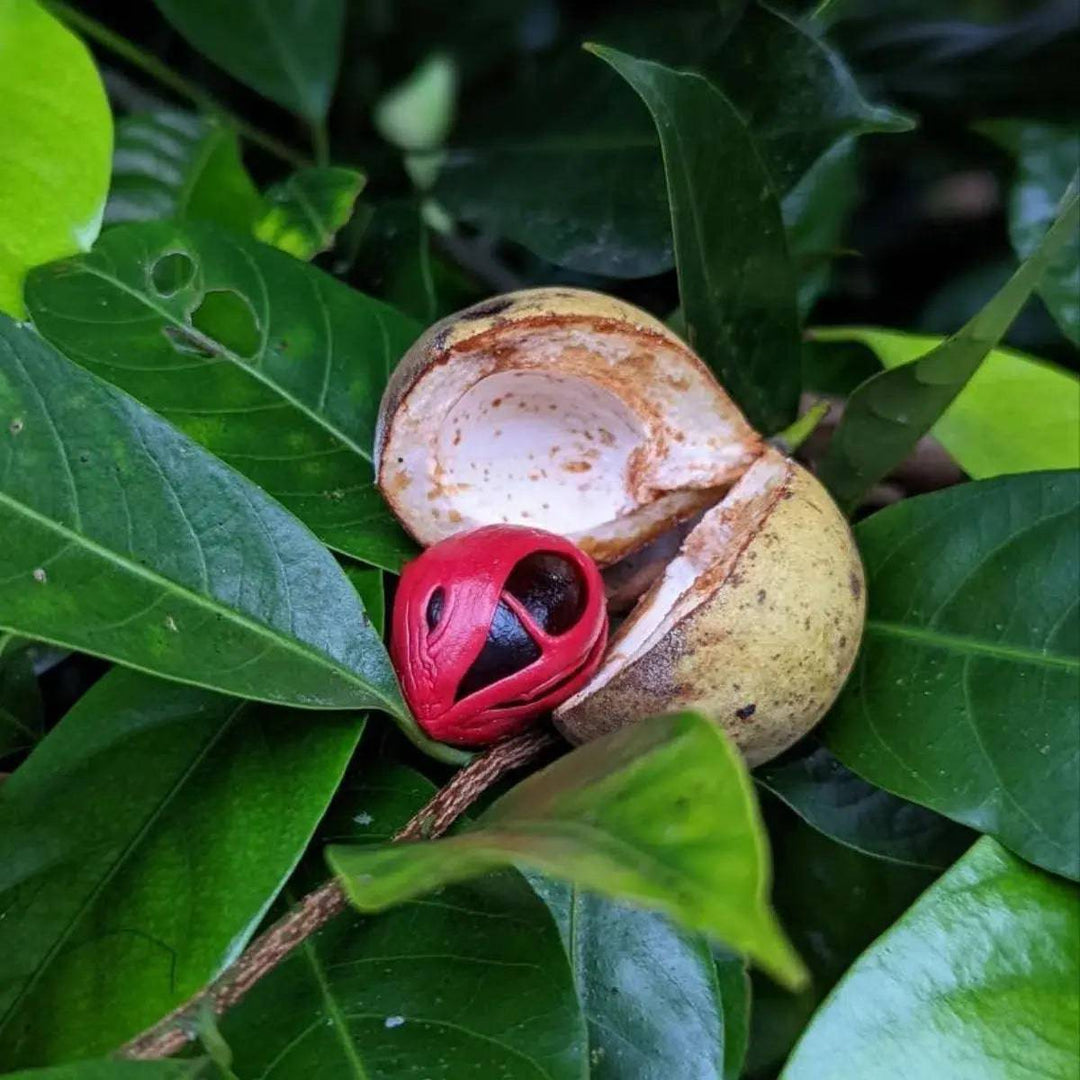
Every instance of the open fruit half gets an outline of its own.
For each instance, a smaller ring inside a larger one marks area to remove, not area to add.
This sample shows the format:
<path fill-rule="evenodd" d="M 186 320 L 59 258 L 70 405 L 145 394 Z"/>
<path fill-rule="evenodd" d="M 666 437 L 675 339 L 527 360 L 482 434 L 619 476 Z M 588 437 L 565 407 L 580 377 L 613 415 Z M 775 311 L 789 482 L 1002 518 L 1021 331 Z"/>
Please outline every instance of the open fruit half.
<path fill-rule="evenodd" d="M 644 717 L 680 708 L 696 708 L 723 725 L 753 766 L 776 755 L 813 727 L 836 697 L 855 659 L 865 615 L 863 571 L 848 525 L 828 494 L 807 471 L 768 446 L 751 428 L 699 358 L 663 324 L 628 304 L 594 293 L 557 287 L 510 294 L 466 310 L 433 326 L 410 350 L 390 381 L 381 408 L 375 448 L 378 484 L 401 522 L 425 546 L 479 526 L 503 523 L 535 526 L 567 537 L 604 566 L 651 545 L 607 587 L 614 601 L 623 605 L 651 581 L 618 632 L 595 676 L 554 712 L 555 723 L 570 741 L 582 742 Z"/>

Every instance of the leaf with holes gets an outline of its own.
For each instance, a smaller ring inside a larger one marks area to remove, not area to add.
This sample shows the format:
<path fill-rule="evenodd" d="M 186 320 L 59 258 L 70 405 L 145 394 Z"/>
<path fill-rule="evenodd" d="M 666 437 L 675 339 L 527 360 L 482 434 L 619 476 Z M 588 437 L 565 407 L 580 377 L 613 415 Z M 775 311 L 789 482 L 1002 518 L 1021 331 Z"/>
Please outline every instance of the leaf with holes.
<path fill-rule="evenodd" d="M 35 0 L 6 0 L 0 8 L 0 214 L 0 312 L 23 315 L 22 280 L 28 268 L 88 248 L 98 234 L 109 181 L 109 163 L 112 141 L 112 119 L 102 82 L 86 47 Z"/>
<path fill-rule="evenodd" d="M 100 655 L 171 678 L 251 698 L 312 708 L 378 708 L 388 710 L 417 743 L 459 761 L 460 756 L 423 738 L 405 708 L 388 657 L 357 596 L 332 557 L 310 532 L 258 489 L 133 400 L 62 358 L 29 327 L 0 318 L 0 462 L 0 628 Z"/>
<path fill-rule="evenodd" d="M 265 193 L 266 208 L 254 227 L 255 237 L 298 258 L 308 260 L 332 247 L 336 233 L 350 220 L 357 198 L 365 183 L 364 174 L 356 170 L 338 167 L 303 169 L 271 187 Z"/>
<path fill-rule="evenodd" d="M 786 985 L 800 985 L 803 967 L 779 931 L 767 903 L 768 858 L 750 781 L 738 754 L 717 726 L 695 714 L 682 713 L 644 721 L 589 743 L 515 786 L 461 835 L 428 843 L 397 844 L 369 850 L 333 845 L 327 854 L 353 904 L 362 911 L 379 911 L 450 883 L 465 880 L 509 864 L 527 867 L 608 896 L 663 912 L 689 930 L 706 933 L 748 954 Z"/>
<path fill-rule="evenodd" d="M 376 917 L 345 912 L 303 944 L 223 1018 L 221 1032 L 232 1050 L 237 1074 L 271 1080 L 303 1080 L 307 1078 L 428 1076 L 449 1079 L 465 1076 L 581 1080 L 586 1070 L 585 1028 L 566 956 L 551 914 L 518 873 L 510 869 L 403 905 Z M 363 770 L 338 796 L 321 832 L 337 839 L 369 844 L 388 840 L 435 792 L 425 778 L 400 765 L 380 764 Z M 290 886 L 298 895 L 326 876 L 320 859 L 303 866 Z"/>
<path fill-rule="evenodd" d="M 105 209 L 106 224 L 191 218 L 209 221 L 243 232 L 249 232 L 264 210 L 261 196 L 243 165 L 237 133 L 219 122 L 182 111 L 164 110 L 124 118 L 117 125 L 109 199 Z"/>
<path fill-rule="evenodd" d="M 233 0 L 225 4 L 212 0 L 154 0 L 164 16 L 197 49 L 249 87 L 311 121 L 318 122 L 325 117 L 338 76 L 345 9 L 344 0 L 309 0 L 301 5 L 289 0 Z"/>
<path fill-rule="evenodd" d="M 815 1016 L 783 1072 L 783 1080 L 890 1080 L 902 1076 L 908 1080 L 985 1080 L 991 1076 L 1015 1080 L 1067 1080 L 1076 1075 L 1080 1052 L 1080 1011 L 1076 987 L 1080 982 L 1080 909 L 1075 888 L 1022 862 L 989 838 L 984 838 L 859 958 Z"/>
<path fill-rule="evenodd" d="M 1028 860 L 1069 877 L 1080 876 L 1080 730 L 1076 720 L 1076 693 L 1080 662 L 1080 609 L 1075 585 L 1080 571 L 1080 473 L 1045 472 L 971 483 L 902 502 L 858 524 L 856 534 L 867 569 L 869 609 L 862 651 L 847 686 L 825 725 L 826 742 L 845 764 L 872 783 L 996 837 Z"/>
<path fill-rule="evenodd" d="M 770 434 L 787 426 L 796 416 L 801 374 L 795 282 L 785 240 L 780 206 L 748 130 L 728 100 L 701 76 L 684 73 L 599 46 L 588 47 L 623 76 L 644 100 L 656 122 L 664 157 L 683 318 L 687 340 L 699 352 L 754 426 Z"/>
<path fill-rule="evenodd" d="M 0 1059 L 14 1068 L 106 1053 L 184 1001 L 218 971 L 249 938 L 304 849 L 338 784 L 364 725 L 353 714 L 308 714 L 238 700 L 117 668 L 90 689 L 0 790 L 0 909 L 0 953 L 4 958 L 4 980 L 0 990 Z"/>
<path fill-rule="evenodd" d="M 303 521 L 329 546 L 363 561 L 394 570 L 415 551 L 374 487 L 371 456 L 378 406 L 389 371 L 418 332 L 418 325 L 388 306 L 354 291 L 317 269 L 255 241 L 200 223 L 161 222 L 117 227 L 104 236 L 90 253 L 39 269 L 28 284 L 28 301 L 37 327 L 70 358 L 133 395 L 260 486 Z"/>

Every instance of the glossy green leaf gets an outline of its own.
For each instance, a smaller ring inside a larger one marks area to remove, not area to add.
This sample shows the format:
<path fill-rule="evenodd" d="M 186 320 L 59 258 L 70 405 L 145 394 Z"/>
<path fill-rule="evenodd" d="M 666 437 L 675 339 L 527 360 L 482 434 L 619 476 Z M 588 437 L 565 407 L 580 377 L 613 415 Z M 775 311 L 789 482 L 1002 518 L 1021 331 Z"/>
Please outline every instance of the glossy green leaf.
<path fill-rule="evenodd" d="M 642 97 L 654 118 L 663 150 L 683 317 L 687 339 L 711 368 L 754 426 L 769 434 L 787 426 L 796 416 L 801 374 L 794 276 L 787 251 L 779 204 L 749 132 L 729 101 L 701 76 L 683 73 L 597 45 L 589 48 L 619 72 Z"/>
<path fill-rule="evenodd" d="M 105 224 L 191 218 L 213 222 L 243 232 L 249 232 L 264 210 L 261 196 L 243 164 L 237 135 L 232 129 L 212 119 L 177 110 L 164 110 L 126 117 L 117 124 L 109 199 L 105 209 Z"/>
<path fill-rule="evenodd" d="M 755 779 L 809 824 L 831 838 L 865 854 L 913 866 L 930 869 L 946 869 L 974 840 L 973 834 L 936 813 L 867 783 L 842 765 L 825 747 L 818 746 L 808 753 L 767 764 L 755 771 Z"/>
<path fill-rule="evenodd" d="M 247 86 L 315 123 L 325 118 L 338 75 L 345 8 L 344 0 L 309 0 L 301 5 L 289 0 L 234 0 L 225 4 L 209 0 L 153 0 L 164 16 L 193 46 Z"/>
<path fill-rule="evenodd" d="M 706 933 L 746 953 L 786 984 L 797 985 L 803 974 L 798 960 L 779 932 L 767 904 L 769 862 L 751 785 L 739 756 L 716 726 L 691 713 L 652 719 L 587 744 L 514 787 L 459 836 L 432 842 L 403 844 L 367 850 L 343 846 L 330 847 L 329 858 L 352 902 L 360 911 L 377 911 L 509 863 L 530 868 L 607 896 L 663 912 L 688 929 Z"/>
<path fill-rule="evenodd" d="M 267 208 L 255 225 L 254 232 L 258 239 L 279 248 L 300 259 L 308 260 L 332 247 L 336 233 L 350 220 L 357 198 L 365 183 L 364 174 L 354 169 L 335 167 L 306 169 L 296 172 L 283 181 L 270 187 L 265 194 Z"/>
<path fill-rule="evenodd" d="M 0 202 L 0 312 L 23 315 L 22 284 L 27 269 L 90 247 L 98 233 L 109 183 L 109 166 L 112 144 L 112 117 L 100 78 L 85 45 L 34 0 L 6 0 L 0 9 Z"/>
<path fill-rule="evenodd" d="M 842 505 L 853 509 L 866 491 L 906 457 L 920 438 L 942 417 L 1008 328 L 1041 279 L 1045 269 L 1080 226 L 1080 199 L 1075 188 L 1063 205 L 1060 214 L 1035 251 L 1000 290 L 965 326 L 917 361 L 878 374 L 859 387 L 850 398 L 818 473 Z"/>
<path fill-rule="evenodd" d="M 0 763 L 9 755 L 31 748 L 42 735 L 44 722 L 41 697 L 30 654 L 24 649 L 7 651 L 0 640 Z"/>
<path fill-rule="evenodd" d="M 854 672 L 825 725 L 825 740 L 841 761 L 870 782 L 993 836 L 1032 862 L 1071 877 L 1080 876 L 1080 729 L 1076 722 L 1077 679 L 1080 674 L 1080 617 L 1076 589 L 1080 565 L 1080 473 L 1047 472 L 976 482 L 907 500 L 874 515 L 855 528 L 866 568 L 869 608 L 864 642 Z"/>
<path fill-rule="evenodd" d="M 116 668 L 87 692 L 0 790 L 0 953 L 4 958 L 0 992 L 0 1059 L 12 1065 L 41 1064 L 106 1053 L 171 1010 L 202 986 L 242 948 L 301 855 L 339 783 L 364 724 L 354 713 L 307 713 L 255 704 Z"/>
<path fill-rule="evenodd" d="M 371 457 L 378 406 L 389 371 L 419 331 L 418 325 L 386 305 L 354 291 L 321 271 L 258 242 L 198 222 L 159 222 L 110 229 L 89 254 L 37 270 L 28 284 L 28 301 L 37 327 L 71 359 L 130 393 L 257 484 L 308 525 L 325 544 L 365 562 L 395 570 L 415 550 L 375 489 Z"/>
<path fill-rule="evenodd" d="M 1071 180 L 1080 169 L 1080 140 L 1074 127 L 1018 121 L 994 121 L 980 125 L 979 129 L 1012 151 L 1017 157 L 1018 175 L 1009 196 L 1009 232 L 1013 247 L 1019 258 L 1025 258 L 1033 252 L 1054 218 L 1057 205 Z M 1075 343 L 1080 344 L 1080 230 L 1074 230 L 1073 237 L 1050 263 L 1038 287 L 1039 294 L 1064 333 Z"/>
<path fill-rule="evenodd" d="M 375 918 L 347 912 L 311 938 L 222 1019 L 221 1032 L 232 1050 L 237 1075 L 272 1080 L 349 1077 L 392 1078 L 411 1076 L 450 1080 L 468 1076 L 579 1080 L 585 1071 L 585 1031 L 568 964 L 552 916 L 517 872 L 505 871 L 409 903 Z M 431 796 L 435 788 L 417 774 L 401 766 L 382 765 L 366 770 L 337 799 L 323 831 L 337 839 L 368 843 L 388 840 Z M 299 889 L 310 887 L 300 874 Z"/>
<path fill-rule="evenodd" d="M 128 1061 L 87 1061 L 38 1069 L 21 1070 L 4 1074 L 4 1080 L 209 1080 L 205 1059 L 198 1060 L 172 1061 L 168 1060 L 140 1062 Z"/>
<path fill-rule="evenodd" d="M 383 708 L 399 717 L 407 717 L 389 661 L 354 592 L 329 553 L 273 500 L 136 402 L 62 358 L 29 327 L 0 317 L 0 506 L 0 628 L 82 650 L 172 678 L 247 697 L 313 708 Z"/>
<path fill-rule="evenodd" d="M 1080 1055 L 1080 911 L 1075 888 L 1024 863 L 985 837 L 856 962 L 813 1020 L 782 1075 L 784 1080 L 892 1080 L 899 1075 L 911 1080 L 989 1080 L 1067 1080 L 1075 1076 Z"/>
<path fill-rule="evenodd" d="M 724 1080 L 725 1016 L 712 954 L 705 938 L 681 931 L 662 915 L 630 907 L 559 881 L 531 874 L 528 879 L 553 912 L 572 965 L 578 995 L 588 1025 L 590 1080 L 671 1080 Z"/>
<path fill-rule="evenodd" d="M 992 349 L 931 431 L 958 463 L 976 480 L 1009 473 L 1080 467 L 1080 381 L 1075 374 L 1034 357 L 1008 349 Z M 942 345 L 943 338 L 872 328 L 827 327 L 812 330 L 813 339 L 820 342 L 857 342 L 870 348 L 886 368 L 891 369 L 914 361 Z"/>

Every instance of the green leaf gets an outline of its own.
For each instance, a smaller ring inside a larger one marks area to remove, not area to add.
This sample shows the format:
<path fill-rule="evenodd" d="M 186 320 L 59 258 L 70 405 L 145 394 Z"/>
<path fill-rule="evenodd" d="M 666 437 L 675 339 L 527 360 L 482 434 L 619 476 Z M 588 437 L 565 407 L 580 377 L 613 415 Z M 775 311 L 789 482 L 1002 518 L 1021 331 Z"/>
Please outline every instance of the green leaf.
<path fill-rule="evenodd" d="M 264 194 L 268 207 L 255 225 L 254 232 L 258 239 L 301 259 L 308 260 L 332 247 L 336 233 L 346 224 L 352 215 L 356 200 L 366 181 L 364 174 L 354 169 L 335 167 L 302 169 L 281 182 L 270 187 Z"/>
<path fill-rule="evenodd" d="M 1008 349 L 993 349 L 930 431 L 973 478 L 981 479 L 1003 474 L 1080 467 L 1080 381 L 1075 374 L 1034 357 Z M 891 369 L 912 362 L 942 345 L 943 338 L 874 328 L 825 327 L 810 331 L 816 342 L 857 342 L 871 349 L 885 367 Z"/>
<path fill-rule="evenodd" d="M 878 374 L 859 387 L 850 398 L 820 470 L 821 477 L 842 505 L 853 509 L 867 490 L 906 457 L 917 442 L 944 414 L 1003 335 L 1040 280 L 1045 269 L 1080 225 L 1080 198 L 1074 188 L 1057 219 L 1036 250 L 1000 290 L 965 326 L 917 361 Z"/>
<path fill-rule="evenodd" d="M 425 151 L 438 147 L 445 141 L 453 122 L 458 71 L 451 56 L 434 53 L 421 63 L 404 82 L 390 90 L 375 104 L 372 121 L 380 134 L 392 144 L 406 151 Z"/>
<path fill-rule="evenodd" d="M 250 232 L 264 209 L 262 199 L 241 158 L 239 142 L 235 131 L 215 120 L 176 110 L 162 110 L 126 117 L 117 124 L 112 169 L 112 182 L 105 211 L 105 224 L 192 218 L 213 222 L 241 232 Z"/>
<path fill-rule="evenodd" d="M 340 781 L 364 724 L 357 716 L 340 713 L 308 714 L 246 702 L 117 668 L 93 686 L 0 789 L 0 953 L 4 958 L 0 997 L 0 1059 L 13 1066 L 48 1063 L 105 1053 L 170 1011 L 199 989 L 242 948 L 305 848 Z"/>
<path fill-rule="evenodd" d="M 798 985 L 802 967 L 778 930 L 767 904 L 768 858 L 750 782 L 740 758 L 717 727 L 697 715 L 684 713 L 647 721 L 592 742 L 517 785 L 459 836 L 428 843 L 397 844 L 376 850 L 331 846 L 328 857 L 353 903 L 360 911 L 378 911 L 445 885 L 509 864 L 529 867 L 604 895 L 665 913 L 686 928 L 711 935 L 750 955 L 785 984 Z"/>
<path fill-rule="evenodd" d="M 625 906 L 563 882 L 530 873 L 529 880 L 555 916 L 572 965 L 578 994 L 588 1024 L 590 1080 L 666 1080 L 677 1075 L 682 1080 L 724 1080 L 725 1016 L 712 955 L 705 938 L 681 931 L 662 915 Z"/>
<path fill-rule="evenodd" d="M 345 8 L 343 0 L 309 0 L 301 5 L 288 0 L 238 0 L 225 4 L 210 0 L 153 0 L 164 16 L 193 46 L 241 82 L 288 109 L 315 123 L 324 120 L 339 71 Z"/>
<path fill-rule="evenodd" d="M 0 316 L 0 467 L 0 628 L 100 655 L 171 678 L 243 696 L 312 708 L 383 708 L 401 719 L 407 716 L 389 661 L 353 590 L 330 555 L 307 530 L 258 489 L 123 394 L 64 360 L 30 329 Z"/>
<path fill-rule="evenodd" d="M 971 833 L 928 809 L 895 796 L 864 781 L 844 767 L 826 748 L 819 746 L 804 755 L 767 764 L 755 771 L 755 779 L 809 824 L 831 838 L 862 853 L 921 868 L 946 869 L 975 839 Z"/>
<path fill-rule="evenodd" d="M 197 1060 L 173 1061 L 168 1060 L 140 1062 L 128 1061 L 87 1061 L 38 1069 L 20 1070 L 16 1072 L 3 1074 L 5 1080 L 197 1080 L 206 1076 L 204 1059 Z"/>
<path fill-rule="evenodd" d="M 39 740 L 44 730 L 44 721 L 41 696 L 30 653 L 25 649 L 7 651 L 0 639 L 0 763 L 9 755 L 29 749 Z"/>
<path fill-rule="evenodd" d="M 375 631 L 380 637 L 384 637 L 386 620 L 384 579 L 383 572 L 375 568 L 350 565 L 345 565 L 343 570 L 361 600 L 366 614 L 373 626 Z"/>
<path fill-rule="evenodd" d="M 1009 232 L 1013 247 L 1020 259 L 1030 256 L 1053 221 L 1058 203 L 1080 166 L 1080 143 L 1074 126 L 1062 127 L 1032 122 L 1002 120 L 983 123 L 977 128 L 1013 152 L 1017 156 L 1018 175 L 1009 196 Z M 1064 333 L 1075 343 L 1080 344 L 1080 232 L 1074 230 L 1072 238 L 1049 264 L 1038 287 L 1039 294 Z"/>
<path fill-rule="evenodd" d="M 314 1077 L 518 1077 L 580 1080 L 585 1070 L 585 1031 L 568 964 L 551 914 L 517 873 L 508 870 L 410 903 L 374 918 L 347 912 L 308 940 L 222 1019 L 221 1029 L 232 1050 L 237 1074 L 267 1080 L 307 1080 Z M 435 791 L 425 779 L 402 766 L 382 765 L 363 771 L 357 784 L 337 798 L 326 831 L 337 838 L 369 843 L 388 839 Z"/>
<path fill-rule="evenodd" d="M 813 1020 L 783 1073 L 783 1080 L 892 1080 L 899 1075 L 911 1080 L 985 1080 L 989 1077 L 1038 1080 L 1074 1078 L 1080 1054 L 1080 1012 L 1076 990 L 1080 980 L 1080 908 L 1074 888 L 1021 862 L 990 839 L 985 837 L 856 962 Z"/>
<path fill-rule="evenodd" d="M 862 650 L 847 686 L 826 722 L 825 741 L 846 765 L 872 783 L 993 836 L 1034 863 L 1073 877 L 1080 875 L 1080 736 L 1075 713 L 1080 644 L 1080 621 L 1075 588 L 1080 566 L 1080 473 L 1050 472 L 976 482 L 907 500 L 860 522 L 855 532 L 866 567 L 869 610 Z"/>
<path fill-rule="evenodd" d="M 0 12 L 0 148 L 0 312 L 23 316 L 22 282 L 28 268 L 88 248 L 98 234 L 109 183 L 109 166 L 112 142 L 112 118 L 100 77 L 85 46 L 33 0 L 5 0 Z"/>
<path fill-rule="evenodd" d="M 786 246 L 779 204 L 748 130 L 728 100 L 701 76 L 683 73 L 600 46 L 588 48 L 618 71 L 642 97 L 654 118 L 660 138 L 666 172 L 681 303 L 687 339 L 709 365 L 754 426 L 769 434 L 789 425 L 796 415 L 800 386 L 800 354 L 794 278 Z"/>
<path fill-rule="evenodd" d="M 110 229 L 89 254 L 37 270 L 28 284 L 28 302 L 38 329 L 71 359 L 130 393 L 264 489 L 309 526 L 324 543 L 357 559 L 396 570 L 414 549 L 375 488 L 371 457 L 378 406 L 389 371 L 419 331 L 418 325 L 386 305 L 346 287 L 327 274 L 257 242 L 202 223 L 159 222 Z"/>
<path fill-rule="evenodd" d="M 724 1036 L 723 1074 L 724 1080 L 739 1080 L 743 1073 L 749 1038 L 751 1007 L 751 984 L 745 962 L 741 957 L 714 948 L 714 962 L 716 982 L 722 1005 Z"/>

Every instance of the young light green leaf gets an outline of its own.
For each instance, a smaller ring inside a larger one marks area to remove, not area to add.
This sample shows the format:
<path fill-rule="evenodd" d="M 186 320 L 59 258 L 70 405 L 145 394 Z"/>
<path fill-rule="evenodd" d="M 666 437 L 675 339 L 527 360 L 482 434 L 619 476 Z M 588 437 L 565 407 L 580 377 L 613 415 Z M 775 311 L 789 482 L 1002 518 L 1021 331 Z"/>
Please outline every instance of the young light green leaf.
<path fill-rule="evenodd" d="M 683 318 L 687 337 L 755 427 L 769 434 L 787 426 L 795 418 L 800 388 L 801 368 L 794 277 L 787 250 L 779 204 L 749 131 L 726 97 L 701 76 L 680 72 L 600 46 L 587 47 L 614 68 L 643 98 L 655 121 L 663 152 Z"/>
<path fill-rule="evenodd" d="M 104 88 L 88 51 L 78 39 L 34 0 L 7 0 L 0 8 L 0 115 L 0 297 L 0 311 L 19 317 L 24 313 L 22 283 L 27 269 L 90 247 L 98 233 L 109 184 L 109 166 L 112 144 L 112 119 Z"/>
<path fill-rule="evenodd" d="M 963 389 L 930 430 L 969 475 L 979 480 L 1003 474 L 1080 467 L 1080 379 L 1072 372 L 1015 350 L 998 348 L 990 351 Z M 887 370 L 909 363 L 941 346 L 943 338 L 875 328 L 847 327 L 825 327 L 810 331 L 815 342 L 858 342 L 871 349 Z"/>
<path fill-rule="evenodd" d="M 613 898 L 663 912 L 688 929 L 709 934 L 748 954 L 785 984 L 798 985 L 803 978 L 801 964 L 784 939 L 768 907 L 768 857 L 751 784 L 739 756 L 716 725 L 697 715 L 685 713 L 649 720 L 589 743 L 516 786 L 459 836 L 428 843 L 397 844 L 374 850 L 334 845 L 328 856 L 353 904 L 362 911 L 379 911 L 452 882 L 465 880 L 507 864 L 528 867 Z"/>
<path fill-rule="evenodd" d="M 1009 195 L 1009 232 L 1013 247 L 1020 259 L 1031 255 L 1054 218 L 1058 200 L 1080 168 L 1080 140 L 1073 125 L 1063 126 L 1012 120 L 999 120 L 981 124 L 976 128 L 1011 151 L 1017 158 L 1018 175 Z M 1074 235 L 1049 264 L 1038 287 L 1039 294 L 1064 333 L 1076 344 L 1080 344 L 1080 231 L 1074 231 Z"/>
<path fill-rule="evenodd" d="M 394 570 L 415 551 L 375 488 L 371 454 L 379 402 L 389 371 L 420 330 L 417 324 L 386 305 L 349 288 L 323 272 L 258 242 L 200 222 L 134 224 L 110 230 L 89 254 L 37 270 L 28 284 L 28 301 L 37 327 L 71 359 L 130 393 L 256 483 L 307 524 L 324 543 L 357 559 Z"/>
<path fill-rule="evenodd" d="M 984 1080 L 988 1077 L 1033 1080 L 1074 1077 L 1080 1054 L 1080 1011 L 1076 989 L 1080 981 L 1080 909 L 1073 887 L 1024 863 L 985 837 L 859 958 L 814 1017 L 783 1073 L 783 1080 L 890 1080 L 901 1075 L 910 1080 Z"/>
<path fill-rule="evenodd" d="M 872 783 L 995 837 L 1031 862 L 1076 879 L 1080 871 L 1080 739 L 1075 713 L 1080 629 L 1076 584 L 1080 570 L 1080 473 L 1046 472 L 975 482 L 904 501 L 861 522 L 855 532 L 866 567 L 869 609 L 862 651 L 847 685 L 826 723 L 825 740 L 844 764 Z"/>
<path fill-rule="evenodd" d="M 820 476 L 843 506 L 853 509 L 868 489 L 905 458 L 919 439 L 940 419 L 1002 337 L 1040 280 L 1045 269 L 1080 226 L 1080 199 L 1074 185 L 1058 216 L 1034 253 L 1024 262 L 1004 286 L 964 327 L 922 358 L 872 377 L 852 394 L 820 471 Z"/>
<path fill-rule="evenodd" d="M 374 126 L 385 139 L 404 151 L 425 151 L 440 147 L 451 130 L 456 102 L 457 69 L 452 57 L 442 54 L 434 54 L 422 62 L 405 81 L 388 92 L 376 103 L 373 114 Z"/>
<path fill-rule="evenodd" d="M 309 260 L 333 246 L 335 235 L 350 219 L 358 196 L 366 181 L 364 174 L 354 169 L 338 167 L 324 167 L 300 170 L 281 182 L 270 187 L 265 193 L 267 208 L 255 225 L 254 234 L 260 240 L 303 260 Z"/>
<path fill-rule="evenodd" d="M 330 555 L 304 527 L 258 489 L 136 402 L 62 358 L 29 327 L 0 317 L 0 536 L 0 628 L 100 655 L 171 678 L 251 698 L 312 708 L 384 708 L 416 735 L 385 652 L 354 591 Z"/>
<path fill-rule="evenodd" d="M 572 964 L 575 982 L 588 1026 L 590 1080 L 667 1080 L 676 1075 L 682 1080 L 724 1080 L 725 1015 L 712 954 L 705 938 L 681 931 L 663 915 L 627 906 L 539 874 L 528 874 L 529 881 L 553 913 Z"/>
<path fill-rule="evenodd" d="M 346 912 L 304 943 L 221 1020 L 221 1033 L 231 1047 L 237 1075 L 272 1080 L 348 1077 L 512 1077 L 580 1080 L 586 1073 L 585 1027 L 566 956 L 551 914 L 516 871 L 506 871 L 444 890 L 436 897 L 412 902 L 374 918 Z M 433 795 L 435 788 L 420 775 L 400 765 L 368 767 L 336 799 L 322 832 L 336 839 L 365 843 L 386 841 Z M 319 867 L 303 865 L 294 885 L 299 894 L 326 876 L 320 859 Z"/>
<path fill-rule="evenodd" d="M 196 48 L 244 84 L 312 122 L 321 122 L 325 117 L 338 76 L 345 9 L 344 0 L 312 0 L 300 5 L 288 0 L 237 0 L 224 4 L 210 0 L 154 0 L 163 15 Z"/>
<path fill-rule="evenodd" d="M 206 983 L 245 944 L 302 853 L 336 789 L 363 728 L 363 721 L 345 713 L 308 714 L 251 703 L 117 668 L 93 686 L 0 789 L 0 953 L 4 958 L 4 979 L 0 991 L 0 1059 L 14 1067 L 104 1054 L 173 1009 Z"/>
<path fill-rule="evenodd" d="M 262 198 L 243 164 L 236 132 L 217 121 L 179 110 L 162 110 L 151 113 L 129 116 L 117 123 L 111 186 L 104 216 L 107 224 L 190 218 L 213 222 L 243 233 L 249 232 L 264 210 Z"/>

